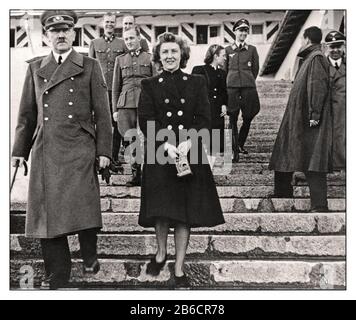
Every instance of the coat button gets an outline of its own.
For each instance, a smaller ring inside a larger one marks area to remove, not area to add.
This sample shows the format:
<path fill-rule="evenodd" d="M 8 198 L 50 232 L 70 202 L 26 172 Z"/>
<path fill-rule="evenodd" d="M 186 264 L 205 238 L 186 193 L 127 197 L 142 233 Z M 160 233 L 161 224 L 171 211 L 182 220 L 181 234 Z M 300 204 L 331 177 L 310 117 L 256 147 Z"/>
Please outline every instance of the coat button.
<path fill-rule="evenodd" d="M 183 76 L 183 80 L 185 81 L 188 80 L 187 76 Z"/>
<path fill-rule="evenodd" d="M 167 112 L 167 116 L 170 117 L 172 117 L 172 112 Z"/>
<path fill-rule="evenodd" d="M 68 105 L 71 106 L 73 105 L 73 102 L 69 102 Z"/>
<path fill-rule="evenodd" d="M 49 81 L 46 79 L 44 79 L 44 82 L 47 83 Z"/>
<path fill-rule="evenodd" d="M 217 88 L 214 88 L 214 91 L 217 91 Z"/>
<path fill-rule="evenodd" d="M 68 118 L 71 119 L 74 117 L 72 115 L 68 115 Z"/>
<path fill-rule="evenodd" d="M 171 101 L 169 99 L 165 99 L 165 103 L 167 104 Z"/>
<path fill-rule="evenodd" d="M 74 81 L 74 77 L 71 77 L 71 80 Z"/>
<path fill-rule="evenodd" d="M 44 120 L 47 121 L 50 119 L 47 117 L 45 117 Z"/>
<path fill-rule="evenodd" d="M 178 128 L 179 130 L 183 130 L 184 128 L 184 126 L 183 125 L 179 125 Z"/>
<path fill-rule="evenodd" d="M 185 103 L 185 99 L 183 97 L 181 100 L 182 105 L 183 104 Z"/>
<path fill-rule="evenodd" d="M 75 91 L 73 89 L 69 89 L 69 92 L 73 93 Z"/>
<path fill-rule="evenodd" d="M 173 126 L 172 128 L 172 125 L 168 125 L 167 129 L 170 130 L 172 130 Z"/>
<path fill-rule="evenodd" d="M 44 104 L 45 109 L 46 108 L 50 106 L 48 104 Z"/>
<path fill-rule="evenodd" d="M 159 82 L 162 83 L 163 82 L 163 78 L 159 78 Z"/>
<path fill-rule="evenodd" d="M 218 98 L 216 97 L 218 96 L 214 96 L 214 99 Z"/>
<path fill-rule="evenodd" d="M 47 91 L 46 90 L 45 95 L 48 95 L 50 93 Z"/>
<path fill-rule="evenodd" d="M 183 116 L 183 111 L 179 110 L 181 111 L 178 111 L 178 116 Z"/>

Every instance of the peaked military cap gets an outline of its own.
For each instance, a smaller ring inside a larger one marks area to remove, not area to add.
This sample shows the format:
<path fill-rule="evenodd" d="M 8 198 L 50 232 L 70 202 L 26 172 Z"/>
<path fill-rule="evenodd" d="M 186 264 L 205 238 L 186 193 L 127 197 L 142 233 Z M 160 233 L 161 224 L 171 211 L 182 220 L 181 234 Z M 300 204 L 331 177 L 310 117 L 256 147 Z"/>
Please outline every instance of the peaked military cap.
<path fill-rule="evenodd" d="M 346 37 L 341 32 L 337 31 L 332 31 L 328 33 L 325 38 L 325 42 L 327 45 L 336 44 L 344 44 L 346 40 Z"/>
<path fill-rule="evenodd" d="M 237 29 L 244 28 L 248 28 L 248 29 L 250 28 L 250 24 L 248 20 L 246 19 L 240 19 L 234 24 L 233 29 L 234 32 Z"/>
<path fill-rule="evenodd" d="M 71 10 L 46 10 L 41 16 L 41 21 L 42 25 L 46 31 L 61 28 L 73 28 L 76 23 L 78 19 L 78 18 L 75 12 Z"/>

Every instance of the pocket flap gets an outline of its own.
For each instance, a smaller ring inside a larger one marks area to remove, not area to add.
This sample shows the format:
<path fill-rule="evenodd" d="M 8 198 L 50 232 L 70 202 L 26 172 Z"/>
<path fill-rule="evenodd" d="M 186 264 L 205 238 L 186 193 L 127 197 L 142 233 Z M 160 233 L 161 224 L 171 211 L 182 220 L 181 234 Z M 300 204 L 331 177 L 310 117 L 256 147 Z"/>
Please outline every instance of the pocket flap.
<path fill-rule="evenodd" d="M 89 133 L 95 140 L 96 138 L 96 132 L 93 124 L 89 122 L 85 121 L 79 121 L 80 124 L 82 129 Z"/>
<path fill-rule="evenodd" d="M 121 108 L 124 107 L 125 107 L 126 101 L 126 93 L 128 92 L 124 91 L 126 92 L 121 92 L 120 96 L 119 97 L 117 107 Z"/>

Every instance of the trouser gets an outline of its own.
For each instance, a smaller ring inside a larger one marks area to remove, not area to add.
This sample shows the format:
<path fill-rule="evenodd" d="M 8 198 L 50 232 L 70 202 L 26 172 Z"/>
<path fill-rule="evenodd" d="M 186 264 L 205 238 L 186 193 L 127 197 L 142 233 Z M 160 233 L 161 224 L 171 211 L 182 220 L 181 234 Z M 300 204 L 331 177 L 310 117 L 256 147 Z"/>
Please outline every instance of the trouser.
<path fill-rule="evenodd" d="M 119 157 L 119 154 L 122 141 L 122 137 L 118 129 L 117 123 L 113 120 L 113 116 L 112 97 L 112 92 L 110 89 L 108 92 L 110 105 L 112 121 L 113 131 L 113 137 L 112 154 L 112 158 L 114 161 L 118 161 Z"/>
<path fill-rule="evenodd" d="M 235 112 L 229 115 L 230 119 L 230 128 L 232 131 L 232 146 L 233 152 L 238 152 L 238 147 L 244 147 L 246 141 L 248 136 L 252 120 L 253 119 L 243 119 L 243 123 L 239 133 L 237 121 L 238 123 L 239 112 Z"/>
<path fill-rule="evenodd" d="M 306 177 L 309 187 L 310 191 L 311 203 L 311 210 L 318 209 L 324 209 L 328 207 L 327 198 L 327 174 L 319 172 L 313 172 L 309 171 L 304 173 Z M 280 197 L 293 197 L 293 188 L 292 184 L 293 172 L 281 172 L 275 171 L 275 183 L 274 192 L 275 196 Z"/>
<path fill-rule="evenodd" d="M 63 285 L 67 284 L 70 278 L 71 270 L 71 256 L 67 236 L 64 236 L 52 239 L 41 239 L 41 246 L 46 276 L 51 278 L 51 284 L 54 287 L 60 287 Z M 81 255 L 85 266 L 91 266 L 97 258 L 97 235 L 98 229 L 87 229 L 89 230 L 80 231 L 78 235 L 80 246 Z"/>

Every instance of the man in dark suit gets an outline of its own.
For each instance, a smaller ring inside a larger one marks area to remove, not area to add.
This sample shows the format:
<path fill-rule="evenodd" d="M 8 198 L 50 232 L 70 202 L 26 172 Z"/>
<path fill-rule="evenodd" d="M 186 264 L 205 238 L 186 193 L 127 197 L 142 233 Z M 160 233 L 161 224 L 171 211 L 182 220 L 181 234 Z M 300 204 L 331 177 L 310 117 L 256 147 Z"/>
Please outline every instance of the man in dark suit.
<path fill-rule="evenodd" d="M 233 138 L 233 149 L 234 155 L 233 162 L 238 162 L 239 158 L 239 153 L 247 154 L 248 152 L 243 148 L 247 139 L 251 123 L 253 119 L 258 113 L 260 109 L 260 104 L 255 81 L 258 75 L 259 69 L 259 58 L 256 47 L 247 44 L 246 39 L 249 32 L 250 24 L 246 19 L 240 19 L 234 25 L 233 30 L 236 35 L 236 42 L 226 48 L 227 64 L 227 74 L 228 106 L 228 111 Z M 238 130 L 237 123 L 240 111 L 242 112 L 243 122 L 240 132 Z"/>
<path fill-rule="evenodd" d="M 40 18 L 52 47 L 52 52 L 46 57 L 30 63 L 25 79 L 18 117 L 18 121 L 12 155 L 12 163 L 22 165 L 32 150 L 31 167 L 26 219 L 26 237 L 40 239 L 46 275 L 46 279 L 42 284 L 43 289 L 55 289 L 65 287 L 70 279 L 71 269 L 71 258 L 68 244 L 67 235 L 78 234 L 83 262 L 84 273 L 96 274 L 100 267 L 97 257 L 97 232 L 102 226 L 99 185 L 95 167 L 96 157 L 101 168 L 106 168 L 110 164 L 112 140 L 110 121 L 110 111 L 106 85 L 98 62 L 75 51 L 72 47 L 75 36 L 74 26 L 77 20 L 76 14 L 69 10 L 46 10 Z"/>
<path fill-rule="evenodd" d="M 343 34 L 337 31 L 330 31 L 325 38 L 325 43 L 327 46 L 327 54 L 330 65 L 331 96 L 332 100 L 333 124 L 333 166 L 335 170 L 342 170 L 346 169 L 346 70 L 345 47 L 346 38 Z"/>

